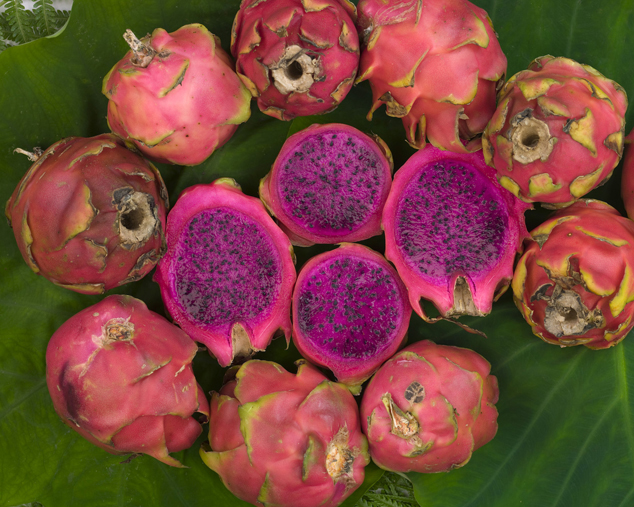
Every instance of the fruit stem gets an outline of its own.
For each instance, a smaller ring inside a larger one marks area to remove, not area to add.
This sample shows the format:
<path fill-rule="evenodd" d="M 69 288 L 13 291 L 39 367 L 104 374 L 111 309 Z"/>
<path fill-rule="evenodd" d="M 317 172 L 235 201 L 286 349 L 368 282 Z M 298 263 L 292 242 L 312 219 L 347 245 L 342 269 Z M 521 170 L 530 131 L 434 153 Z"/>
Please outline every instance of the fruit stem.
<path fill-rule="evenodd" d="M 22 154 L 27 156 L 31 162 L 35 162 L 36 161 L 43 155 L 43 151 L 42 149 L 38 147 L 34 147 L 32 152 L 27 151 L 20 148 L 16 148 L 13 153 L 17 153 Z"/>
<path fill-rule="evenodd" d="M 271 73 L 276 87 L 280 93 L 286 95 L 293 92 L 300 93 L 305 93 L 309 91 L 320 70 L 318 58 L 314 59 L 307 55 L 305 49 L 297 45 L 293 45 L 286 48 L 282 57 L 276 65 L 270 67 Z"/>
<path fill-rule="evenodd" d="M 123 37 L 126 41 L 132 50 L 133 55 L 130 61 L 134 66 L 145 68 L 149 65 L 157 52 L 150 46 L 145 44 L 135 36 L 135 35 L 130 29 L 126 29 Z"/>

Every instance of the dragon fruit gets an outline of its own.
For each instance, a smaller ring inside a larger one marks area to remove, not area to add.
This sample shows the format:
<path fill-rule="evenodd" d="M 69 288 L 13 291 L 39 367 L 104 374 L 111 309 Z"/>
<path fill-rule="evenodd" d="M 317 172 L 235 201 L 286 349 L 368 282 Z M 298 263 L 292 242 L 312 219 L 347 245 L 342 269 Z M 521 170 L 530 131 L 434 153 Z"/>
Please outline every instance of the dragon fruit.
<path fill-rule="evenodd" d="M 517 265 L 512 285 L 515 302 L 535 334 L 546 342 L 562 346 L 584 345 L 592 349 L 603 349 L 613 346 L 623 339 L 634 325 L 634 222 L 622 216 L 608 204 L 595 200 L 580 200 L 569 207 L 559 211 L 531 232 L 532 240 L 527 242 L 524 252 Z"/>
<path fill-rule="evenodd" d="M 23 177 L 6 205 L 5 212 L 23 258 L 32 270 L 58 285 L 84 294 L 98 294 L 117 286 L 140 279 L 152 269 L 165 251 L 164 227 L 168 198 L 164 183 L 157 169 L 135 152 L 129 150 L 121 139 L 110 133 L 88 138 L 72 137 L 60 140 L 39 154 L 30 154 L 35 162 Z"/>
<path fill-rule="evenodd" d="M 154 30 L 152 35 L 139 40 L 129 29 L 124 36 L 132 49 L 104 77 L 102 91 L 108 99 L 108 123 L 113 132 L 131 141 L 148 157 L 158 162 L 186 165 L 200 164 L 231 138 L 240 123 L 247 121 L 250 116 L 250 94 L 234 71 L 230 56 L 221 48 L 219 39 L 200 24 L 188 24 L 170 34 L 160 28 Z"/>
<path fill-rule="evenodd" d="M 143 302 L 129 296 L 113 295 L 71 317 L 52 336 L 46 352 L 46 380 L 55 410 L 65 423 L 87 440 L 113 454 L 145 453 L 171 466 L 182 467 L 181 463 L 168 454 L 189 448 L 202 432 L 201 424 L 192 416 L 195 412 L 209 416 L 209 404 L 194 376 L 191 363 L 197 351 L 197 346 L 184 332 L 159 315 L 149 310 Z"/>
<path fill-rule="evenodd" d="M 372 90 L 374 103 L 368 115 L 369 120 L 376 109 L 385 103 L 387 115 L 402 118 L 408 143 L 418 150 L 424 146 L 426 137 L 435 147 L 456 152 L 469 152 L 479 150 L 482 145 L 478 137 L 495 111 L 496 91 L 503 81 L 506 71 L 507 63 L 487 13 L 482 9 L 465 0 L 361 0 L 358 4 L 359 24 L 364 42 L 357 82 L 369 80 Z"/>
<path fill-rule="evenodd" d="M 621 185 L 621 193 L 627 214 L 630 219 L 634 219 L 634 148 L 632 145 L 634 142 L 634 130 L 631 131 L 625 141 L 628 146 L 625 153 Z"/>
<path fill-rule="evenodd" d="M 255 505 L 283 507 L 337 507 L 364 481 L 364 468 L 369 462 L 366 437 L 361 433 L 358 407 L 352 395 L 344 386 L 327 380 L 316 368 L 298 360 L 298 371 L 295 376 L 276 363 L 252 360 L 242 365 L 217 393 L 212 393 L 209 439 L 201 448 L 200 454 L 206 465 L 219 474 L 227 488 L 239 498 Z"/>
<path fill-rule="evenodd" d="M 551 207 L 562 207 L 570 204 L 608 179 L 622 156 L 624 141 L 624 115 L 627 108 L 627 97 L 623 88 L 591 67 L 566 58 L 544 56 L 533 61 L 527 69 L 511 77 L 500 92 L 498 108 L 483 134 L 483 149 L 486 162 L 496 168 L 498 178 L 503 186 L 525 201 L 546 203 Z"/>
<path fill-rule="evenodd" d="M 376 371 L 380 365 L 395 353 L 405 341 L 411 313 L 407 292 L 397 273 L 384 257 L 363 245 L 344 243 L 339 248 L 313 257 L 301 269 L 293 295 L 293 342 L 304 357 L 333 371 L 338 381 L 348 385 L 353 393 L 359 394 L 362 383 Z"/>
<path fill-rule="evenodd" d="M 271 172 L 260 183 L 260 197 L 271 213 L 279 220 L 281 227 L 294 245 L 307 246 L 317 243 L 335 243 L 360 241 L 381 234 L 381 213 L 390 188 L 393 163 L 389 147 L 377 136 L 368 136 L 354 128 L 343 124 L 311 125 L 287 139 L 273 165 Z"/>
<path fill-rule="evenodd" d="M 484 316 L 491 311 L 493 300 L 506 290 L 512 278 L 515 255 L 521 248 L 523 239 L 528 236 L 524 220 L 524 211 L 530 207 L 502 188 L 495 178 L 495 170 L 485 164 L 481 152 L 466 154 L 444 152 L 430 145 L 414 154 L 396 174 L 384 209 L 382 221 L 386 239 L 385 257 L 393 262 L 408 289 L 410 302 L 414 310 L 425 320 L 431 322 L 436 320 L 427 315 L 420 303 L 421 298 L 432 301 L 444 319 L 463 315 Z"/>
<path fill-rule="evenodd" d="M 492 440 L 497 431 L 497 411 L 495 407 L 499 395 L 497 378 L 490 374 L 490 364 L 476 352 L 463 348 L 441 345 L 425 340 L 406 347 L 383 365 L 370 381 L 364 393 L 360 407 L 362 427 L 368 439 L 372 460 L 381 468 L 397 472 L 444 472 L 464 466 L 471 458 L 472 452 Z"/>
<path fill-rule="evenodd" d="M 266 348 L 277 331 L 281 329 L 288 343 L 291 330 L 290 313 L 291 295 L 296 276 L 293 251 L 289 240 L 273 221 L 257 198 L 244 195 L 235 180 L 223 178 L 209 184 L 196 185 L 184 190 L 167 219 L 167 253 L 159 263 L 154 279 L 159 284 L 163 300 L 170 314 L 192 339 L 205 344 L 223 367 L 230 365 L 234 360 L 243 360 Z"/>
<path fill-rule="evenodd" d="M 326 113 L 336 108 L 349 92 L 356 76 L 359 60 L 359 41 L 355 25 L 356 10 L 353 4 L 347 0 L 243 0 L 235 19 L 232 30 L 231 51 L 236 60 L 237 73 L 254 96 L 261 111 L 280 120 L 290 120 L 295 117 Z"/>

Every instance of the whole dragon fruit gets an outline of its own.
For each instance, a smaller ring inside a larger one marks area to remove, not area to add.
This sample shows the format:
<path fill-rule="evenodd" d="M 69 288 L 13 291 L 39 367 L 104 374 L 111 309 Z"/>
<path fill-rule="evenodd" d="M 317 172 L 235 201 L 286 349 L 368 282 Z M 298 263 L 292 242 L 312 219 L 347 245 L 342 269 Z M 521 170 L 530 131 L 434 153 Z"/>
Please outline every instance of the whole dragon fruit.
<path fill-rule="evenodd" d="M 488 443 L 496 435 L 498 411 L 495 407 L 499 395 L 497 378 L 490 374 L 490 364 L 480 355 L 470 349 L 441 345 L 426 340 L 409 345 L 385 363 L 373 377 L 364 392 L 360 409 L 362 428 L 368 439 L 372 460 L 381 468 L 397 472 L 444 472 L 464 466 L 470 459 L 473 451 Z"/>
<path fill-rule="evenodd" d="M 326 113 L 336 108 L 349 92 L 356 76 L 359 60 L 359 41 L 355 25 L 356 10 L 353 4 L 347 0 L 243 0 L 235 19 L 232 30 L 231 51 L 236 60 L 237 73 L 254 96 L 261 111 L 280 120 L 290 120 L 295 117 Z"/>
<path fill-rule="evenodd" d="M 160 174 L 155 167 L 138 154 L 128 149 L 121 139 L 110 133 L 89 138 L 73 137 L 60 140 L 42 153 L 33 155 L 35 162 L 23 177 L 6 205 L 5 212 L 23 258 L 32 270 L 58 285 L 84 294 L 97 294 L 126 283 L 138 280 L 150 271 L 165 252 L 164 227 L 168 198 L 166 189 Z"/>
<path fill-rule="evenodd" d="M 374 111 L 385 103 L 387 115 L 402 118 L 409 144 L 418 149 L 424 146 L 426 137 L 435 147 L 456 152 L 478 151 L 481 146 L 478 134 L 482 132 L 495 111 L 496 91 L 503 81 L 506 71 L 507 61 L 501 49 L 489 18 L 484 10 L 465 0 L 360 0 L 358 4 L 359 25 L 364 41 L 357 82 L 369 80 L 372 90 L 374 103 L 367 117 L 371 119 Z"/>
<path fill-rule="evenodd" d="M 624 117 L 627 106 L 627 97 L 623 88 L 588 65 L 583 65 L 569 59 L 544 56 L 533 61 L 526 70 L 512 76 L 499 93 L 499 105 L 483 135 L 483 149 L 486 162 L 496 168 L 498 178 L 503 186 L 525 201 L 547 203 L 552 207 L 563 207 L 575 201 L 609 178 L 621 158 L 624 142 Z"/>
<path fill-rule="evenodd" d="M 627 214 L 630 219 L 634 219 L 634 146 L 632 145 L 634 142 L 634 130 L 631 131 L 625 141 L 628 146 L 625 152 L 621 185 L 621 193 Z"/>
<path fill-rule="evenodd" d="M 281 331 L 289 342 L 291 332 L 290 311 L 292 289 L 296 278 L 293 250 L 289 240 L 273 221 L 257 198 L 244 195 L 235 180 L 224 178 L 209 184 L 195 185 L 183 191 L 170 214 L 167 223 L 167 253 L 158 265 L 154 280 L 159 284 L 163 300 L 169 313 L 191 338 L 206 345 L 222 367 L 230 365 L 235 359 L 243 360 L 266 348 L 276 332 Z"/>
<path fill-rule="evenodd" d="M 313 257 L 305 264 L 299 274 L 293 295 L 293 342 L 304 357 L 333 371 L 338 381 L 345 384 L 356 394 L 360 393 L 362 383 L 376 371 L 380 365 L 395 353 L 405 341 L 411 314 L 407 291 L 393 267 L 378 253 L 363 245 L 344 243 L 336 249 Z"/>
<path fill-rule="evenodd" d="M 171 466 L 182 467 L 181 463 L 168 454 L 189 448 L 203 431 L 201 425 L 192 415 L 196 412 L 209 416 L 209 405 L 193 374 L 191 362 L 197 351 L 197 346 L 183 331 L 147 308 L 143 302 L 129 296 L 113 295 L 71 317 L 52 336 L 46 352 L 46 380 L 55 410 L 67 425 L 89 441 L 113 454 L 145 453 Z"/>
<path fill-rule="evenodd" d="M 231 138 L 240 123 L 247 121 L 250 116 L 250 94 L 234 71 L 230 56 L 221 48 L 219 38 L 211 33 L 201 24 L 188 24 L 171 33 L 157 27 L 151 35 L 138 40 L 130 30 L 123 36 L 132 48 L 104 77 L 102 91 L 108 99 L 108 123 L 113 132 L 131 141 L 148 157 L 158 162 L 186 165 L 200 164 Z"/>
<path fill-rule="evenodd" d="M 220 475 L 227 488 L 239 498 L 255 505 L 269 505 L 279 507 L 337 507 L 364 481 L 364 468 L 369 462 L 366 437 L 361 433 L 358 407 L 352 395 L 344 386 L 327 380 L 316 368 L 298 360 L 298 372 L 294 376 L 276 363 L 250 360 L 235 371 L 235 378 L 226 382 L 218 393 L 212 393 L 209 435 L 209 442 L 202 445 L 200 454 L 206 465 Z"/>
<path fill-rule="evenodd" d="M 481 153 L 461 154 L 442 151 L 432 146 L 428 146 L 413 155 L 396 173 L 382 218 L 386 241 L 385 255 L 396 267 L 409 292 L 410 304 L 423 319 L 432 322 L 436 320 L 427 315 L 421 304 L 421 298 L 431 301 L 443 317 L 450 318 L 463 315 L 484 316 L 491 311 L 493 301 L 507 289 L 513 276 L 513 265 L 516 253 L 520 251 L 523 239 L 528 236 L 524 220 L 524 211 L 530 207 L 502 188 L 495 177 L 495 170 L 486 165 Z"/>
<path fill-rule="evenodd" d="M 284 144 L 273 165 L 271 172 L 260 182 L 260 197 L 269 210 L 279 221 L 281 227 L 294 245 L 307 246 L 317 243 L 335 243 L 360 241 L 381 234 L 381 213 L 390 188 L 393 163 L 390 150 L 378 136 L 368 136 L 351 126 L 340 124 L 326 124 L 311 126 L 289 137 Z"/>
<path fill-rule="evenodd" d="M 622 216 L 608 204 L 595 200 L 582 200 L 558 212 L 531 232 L 532 240 L 526 242 L 525 251 L 517 264 L 512 285 L 515 302 L 535 334 L 546 342 L 562 346 L 584 345 L 592 350 L 611 347 L 623 339 L 634 325 L 634 222 Z"/>

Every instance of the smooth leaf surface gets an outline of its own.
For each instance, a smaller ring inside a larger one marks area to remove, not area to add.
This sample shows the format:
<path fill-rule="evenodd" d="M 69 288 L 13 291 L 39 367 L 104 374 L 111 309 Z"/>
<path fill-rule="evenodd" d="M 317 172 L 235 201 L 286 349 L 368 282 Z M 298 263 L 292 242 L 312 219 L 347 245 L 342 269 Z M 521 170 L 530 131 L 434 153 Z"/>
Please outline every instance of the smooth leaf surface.
<path fill-rule="evenodd" d="M 475 349 L 490 361 L 500 383 L 499 432 L 494 440 L 476 452 L 468 466 L 447 474 L 410 474 L 417 501 L 424 507 L 506 507 L 511 506 L 628 507 L 634 504 L 634 403 L 630 371 L 634 365 L 634 343 L 625 342 L 611 350 L 560 349 L 537 340 L 506 294 L 486 319 L 466 319 L 467 323 L 487 332 L 488 339 L 469 334 L 450 324 L 425 325 L 417 316 L 412 319 L 410 341 L 427 338 Z M 46 343 L 54 331 L 74 313 L 102 299 L 97 296 L 82 296 L 60 288 L 33 274 L 22 260 L 9 227 L 0 224 L 0 455 L 0 507 L 39 503 L 45 507 L 247 505 L 233 497 L 198 457 L 199 443 L 176 456 L 190 468 L 178 471 L 144 455 L 125 464 L 87 442 L 62 423 L 53 410 L 44 379 Z M 230 26 L 238 6 L 237 0 L 150 1 L 76 0 L 68 25 L 60 35 L 5 50 L 0 56 L 0 202 L 5 202 L 30 164 L 25 158 L 13 154 L 14 148 L 46 147 L 66 135 L 92 136 L 107 131 L 105 97 L 100 93 L 102 78 L 127 49 L 121 36 L 127 27 L 142 35 L 158 26 L 172 31 L 187 23 L 201 22 L 221 38 L 224 48 L 228 50 Z M 477 0 L 491 16 L 509 61 L 508 76 L 525 68 L 531 60 L 544 54 L 567 56 L 590 65 L 621 84 L 634 98 L 634 66 L 630 63 L 634 44 L 634 0 L 611 0 L 593 4 L 579 0 L 522 0 L 511 2 Z M 286 123 L 262 115 L 254 105 L 252 118 L 238 129 L 236 135 L 201 166 L 190 168 L 159 166 L 169 188 L 172 205 L 183 188 L 224 176 L 235 177 L 247 193 L 256 196 L 259 179 L 265 175 L 288 134 L 309 125 L 313 118 Z M 317 120 L 347 123 L 382 136 L 393 151 L 397 168 L 414 152 L 405 142 L 401 122 L 378 111 L 370 124 L 364 119 L 372 99 L 368 84 L 358 85 L 335 112 Z M 219 389 L 224 373 L 211 357 L 199 353 L 194 368 L 204 390 Z M 141 298 L 155 311 L 163 312 L 158 286 L 149 277 L 116 290 Z M 619 196 L 620 174 L 618 169 L 609 182 L 591 194 L 624 210 Z M 298 351 L 277 339 L 264 356 L 291 368 Z M 376 467 L 369 467 L 365 486 L 345 503 L 349 507 L 382 475 Z M 297 248 L 298 266 L 317 253 L 332 247 Z M 527 214 L 530 228 L 547 216 L 542 209 Z M 379 250 L 384 249 L 381 237 L 366 243 Z M 632 107 L 627 116 L 629 131 L 634 120 Z M 363 501 L 372 506 L 371 496 Z"/>

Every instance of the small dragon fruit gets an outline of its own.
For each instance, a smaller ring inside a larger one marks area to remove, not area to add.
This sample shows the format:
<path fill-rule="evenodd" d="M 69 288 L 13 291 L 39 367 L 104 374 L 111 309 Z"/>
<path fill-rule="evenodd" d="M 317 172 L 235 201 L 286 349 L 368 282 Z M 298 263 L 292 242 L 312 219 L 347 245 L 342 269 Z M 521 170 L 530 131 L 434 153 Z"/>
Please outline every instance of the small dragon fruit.
<path fill-rule="evenodd" d="M 634 222 L 622 216 L 608 204 L 595 200 L 581 200 L 558 212 L 531 232 L 532 240 L 526 243 L 525 251 L 517 265 L 512 285 L 515 302 L 535 334 L 546 342 L 562 346 L 584 345 L 592 349 L 608 348 L 622 340 L 634 325 Z"/>
<path fill-rule="evenodd" d="M 244 195 L 235 180 L 223 177 L 210 184 L 195 185 L 183 191 L 170 214 L 167 223 L 167 237 L 168 251 L 159 264 L 154 279 L 159 285 L 164 303 L 174 320 L 195 340 L 205 344 L 223 367 L 230 365 L 236 359 L 242 360 L 266 348 L 277 331 L 281 330 L 289 342 L 291 330 L 290 314 L 291 296 L 296 277 L 293 251 L 289 240 L 273 221 L 257 198 Z"/>
<path fill-rule="evenodd" d="M 483 134 L 483 149 L 486 162 L 496 168 L 498 178 L 503 186 L 525 201 L 547 203 L 552 207 L 562 207 L 570 204 L 608 179 L 622 156 L 624 141 L 624 117 L 627 106 L 627 97 L 623 88 L 591 67 L 566 58 L 544 56 L 533 61 L 527 69 L 511 77 L 500 92 L 498 108 Z"/>
<path fill-rule="evenodd" d="M 138 154 L 129 150 L 121 139 L 110 133 L 89 138 L 71 137 L 57 142 L 42 153 L 30 154 L 35 162 L 22 179 L 6 204 L 5 212 L 23 258 L 32 270 L 58 285 L 84 294 L 98 294 L 117 286 L 140 279 L 151 270 L 165 251 L 164 227 L 168 198 L 164 183 L 157 169 Z"/>
<path fill-rule="evenodd" d="M 239 498 L 255 505 L 283 507 L 337 507 L 364 481 L 364 468 L 369 462 L 366 437 L 361 433 L 358 407 L 352 395 L 344 386 L 327 380 L 316 368 L 298 360 L 298 373 L 293 375 L 274 362 L 251 360 L 242 365 L 235 374 L 235 378 L 227 382 L 218 393 L 212 393 L 209 437 L 209 443 L 204 443 L 199 453 L 206 465 L 220 475 L 227 488 Z"/>
<path fill-rule="evenodd" d="M 513 263 L 524 238 L 528 236 L 523 213 L 529 206 L 502 188 L 495 178 L 495 170 L 485 164 L 481 152 L 466 154 L 444 152 L 430 145 L 413 155 L 396 173 L 382 217 L 386 240 L 386 257 L 394 263 L 409 292 L 410 303 L 415 311 L 424 319 L 430 322 L 436 320 L 427 316 L 420 302 L 421 298 L 432 301 L 442 316 L 448 318 L 464 315 L 483 316 L 491 311 L 493 301 L 507 289 L 513 275 Z"/>
<path fill-rule="evenodd" d="M 193 374 L 191 362 L 197 351 L 197 346 L 184 332 L 159 315 L 149 310 L 143 302 L 129 296 L 113 295 L 71 317 L 54 333 L 48 345 L 46 356 L 47 384 L 56 412 L 69 427 L 94 444 L 113 454 L 145 453 L 171 466 L 182 467 L 181 463 L 168 454 L 189 448 L 203 431 L 201 425 L 192 415 L 196 412 L 209 416 L 209 405 Z"/>
<path fill-rule="evenodd" d="M 254 96 L 261 111 L 280 120 L 290 120 L 295 117 L 326 113 L 336 108 L 351 89 L 356 75 L 359 61 L 359 41 L 355 25 L 356 10 L 353 4 L 347 0 L 243 0 L 235 19 L 232 30 L 231 51 L 236 60 L 237 73 Z"/>
<path fill-rule="evenodd" d="M 102 91 L 108 99 L 108 123 L 113 132 L 131 141 L 148 157 L 158 162 L 186 165 L 200 164 L 231 138 L 240 123 L 247 121 L 250 116 L 250 94 L 234 71 L 230 56 L 221 48 L 219 39 L 200 24 L 189 24 L 170 34 L 160 28 L 154 30 L 152 34 L 140 40 L 128 29 L 124 37 L 132 49 L 104 77 Z"/>
<path fill-rule="evenodd" d="M 477 151 L 481 145 L 477 135 L 483 131 L 495 109 L 497 88 L 503 81 L 508 63 L 501 49 L 489 18 L 484 10 L 465 0 L 360 0 L 358 7 L 360 28 L 364 41 L 357 83 L 368 79 L 372 89 L 374 103 L 368 115 L 369 120 L 376 109 L 385 103 L 388 116 L 402 118 L 409 144 L 418 149 L 425 145 L 425 136 L 435 147 L 456 152 Z"/>
<path fill-rule="evenodd" d="M 317 243 L 335 243 L 360 241 L 381 234 L 381 213 L 390 188 L 393 163 L 389 147 L 377 136 L 368 136 L 353 127 L 341 124 L 311 125 L 287 139 L 273 165 L 271 172 L 260 183 L 260 197 L 272 214 L 279 220 L 281 227 L 295 245 L 308 246 Z"/>
<path fill-rule="evenodd" d="M 313 257 L 301 269 L 293 295 L 293 342 L 304 357 L 333 371 L 338 381 L 348 385 L 353 393 L 359 394 L 362 383 L 376 371 L 380 365 L 395 353 L 405 341 L 411 314 L 407 291 L 393 267 L 379 254 L 367 247 L 358 244 L 344 243 L 339 248 Z"/>
<path fill-rule="evenodd" d="M 634 136 L 634 130 L 632 130 L 625 140 L 625 141 L 628 146 L 625 153 L 621 185 L 621 193 L 627 214 L 630 219 L 634 219 Z"/>
<path fill-rule="evenodd" d="M 496 435 L 498 411 L 495 407 L 499 395 L 497 378 L 490 374 L 490 364 L 481 356 L 472 350 L 451 346 L 438 345 L 426 339 L 406 347 L 383 365 L 370 381 L 364 393 L 360 407 L 362 427 L 368 439 L 372 460 L 381 468 L 397 472 L 417 472 L 421 473 L 444 472 L 464 466 L 470 459 L 473 451 L 488 443 Z"/>

